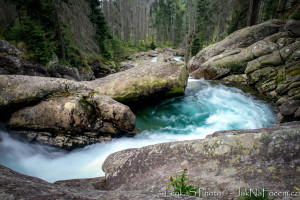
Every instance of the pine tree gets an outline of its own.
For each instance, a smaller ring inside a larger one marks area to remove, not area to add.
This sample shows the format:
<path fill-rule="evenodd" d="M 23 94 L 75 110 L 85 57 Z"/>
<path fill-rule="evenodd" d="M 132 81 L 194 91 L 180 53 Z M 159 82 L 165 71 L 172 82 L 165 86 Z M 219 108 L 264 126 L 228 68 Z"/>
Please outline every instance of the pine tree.
<path fill-rule="evenodd" d="M 92 11 L 90 15 L 89 16 L 91 21 L 94 25 L 96 29 L 96 37 L 98 41 L 98 45 L 100 49 L 100 54 L 104 56 L 106 59 L 111 60 L 113 56 L 107 46 L 107 40 L 112 38 L 112 37 L 109 32 L 108 29 L 107 23 L 105 17 L 103 13 L 100 9 L 99 6 L 100 4 L 98 0 L 86 0 L 90 5 L 91 11 Z"/>

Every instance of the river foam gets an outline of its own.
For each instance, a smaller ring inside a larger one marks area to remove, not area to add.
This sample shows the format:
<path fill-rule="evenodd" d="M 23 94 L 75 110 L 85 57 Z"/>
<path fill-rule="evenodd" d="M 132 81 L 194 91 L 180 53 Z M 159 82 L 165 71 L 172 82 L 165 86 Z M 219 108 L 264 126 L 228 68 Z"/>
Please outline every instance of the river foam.
<path fill-rule="evenodd" d="M 141 133 L 131 138 L 121 138 L 115 139 L 111 142 L 91 145 L 84 148 L 70 152 L 67 152 L 35 144 L 30 144 L 11 137 L 3 128 L 0 132 L 0 164 L 6 166 L 19 172 L 38 177 L 48 181 L 53 182 L 57 180 L 79 178 L 87 178 L 105 175 L 100 167 L 107 156 L 114 152 L 129 148 L 137 148 L 157 143 L 205 138 L 205 136 L 219 130 L 240 129 L 250 129 L 267 127 L 275 123 L 274 118 L 274 112 L 272 106 L 245 93 L 238 89 L 226 86 L 220 83 L 214 83 L 202 80 L 197 80 L 189 79 L 189 83 L 186 91 L 186 96 L 172 98 L 137 112 L 137 128 L 141 130 Z"/>

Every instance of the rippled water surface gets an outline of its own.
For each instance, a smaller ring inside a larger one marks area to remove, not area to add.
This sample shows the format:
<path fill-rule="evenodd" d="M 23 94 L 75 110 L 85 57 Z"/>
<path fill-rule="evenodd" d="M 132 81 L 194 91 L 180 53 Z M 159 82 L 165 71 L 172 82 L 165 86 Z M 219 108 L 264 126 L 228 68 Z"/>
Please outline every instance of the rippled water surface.
<path fill-rule="evenodd" d="M 252 97 L 238 89 L 232 87 L 228 87 L 220 83 L 214 83 L 201 80 L 196 80 L 190 79 L 185 96 L 168 99 L 158 104 L 137 112 L 137 128 L 142 132 L 131 138 L 123 138 L 115 139 L 111 142 L 104 144 L 96 144 L 88 146 L 86 148 L 70 152 L 66 152 L 43 146 L 30 144 L 22 142 L 9 136 L 3 128 L 0 132 L 1 136 L 0 147 L 0 163 L 15 170 L 29 175 L 36 176 L 51 182 L 58 180 L 76 178 L 84 178 L 100 176 L 104 175 L 101 166 L 107 156 L 111 153 L 128 148 L 136 148 L 157 143 L 184 140 L 205 138 L 205 136 L 219 130 L 240 129 L 250 129 L 266 127 L 274 124 L 274 114 L 273 107 L 265 102 Z"/>

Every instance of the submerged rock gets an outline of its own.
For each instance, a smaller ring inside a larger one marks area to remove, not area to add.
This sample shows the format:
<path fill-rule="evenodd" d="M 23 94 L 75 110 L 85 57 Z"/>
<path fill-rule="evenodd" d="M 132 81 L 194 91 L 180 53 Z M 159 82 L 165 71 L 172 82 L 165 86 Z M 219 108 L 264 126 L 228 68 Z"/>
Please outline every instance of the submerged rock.
<path fill-rule="evenodd" d="M 238 194 L 238 189 L 244 187 L 249 188 L 268 189 L 268 191 L 285 191 L 296 192 L 296 187 L 300 180 L 300 173 L 299 169 L 300 163 L 300 150 L 299 148 L 300 136 L 299 122 L 261 129 L 226 131 L 217 132 L 202 140 L 185 141 L 159 144 L 136 149 L 129 149 L 114 153 L 107 157 L 103 165 L 103 169 L 106 175 L 106 188 L 112 190 L 143 190 L 164 192 L 169 183 L 169 175 L 178 175 L 180 170 L 187 167 L 189 172 L 187 176 L 190 180 L 190 184 L 211 191 L 216 191 L 221 192 L 221 196 L 201 196 L 207 199 L 229 199 Z"/>

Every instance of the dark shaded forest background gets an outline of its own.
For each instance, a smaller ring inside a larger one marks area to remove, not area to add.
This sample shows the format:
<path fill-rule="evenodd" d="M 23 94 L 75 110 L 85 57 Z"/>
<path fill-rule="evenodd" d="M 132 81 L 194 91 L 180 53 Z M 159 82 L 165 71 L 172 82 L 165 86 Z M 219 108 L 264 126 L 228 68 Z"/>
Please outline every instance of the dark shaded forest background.
<path fill-rule="evenodd" d="M 186 61 L 204 47 L 221 40 L 235 31 L 248 26 L 254 25 L 273 18 L 284 20 L 300 18 L 300 14 L 292 12 L 299 6 L 299 0 L 166 0 L 38 0 L 0 0 L 0 39 L 4 39 L 14 44 L 23 51 L 22 57 L 47 65 L 56 55 L 59 59 L 59 63 L 72 67 L 89 67 L 90 62 L 97 59 L 112 63 L 125 59 L 132 53 L 139 51 L 144 51 L 161 47 L 184 48 Z"/>

